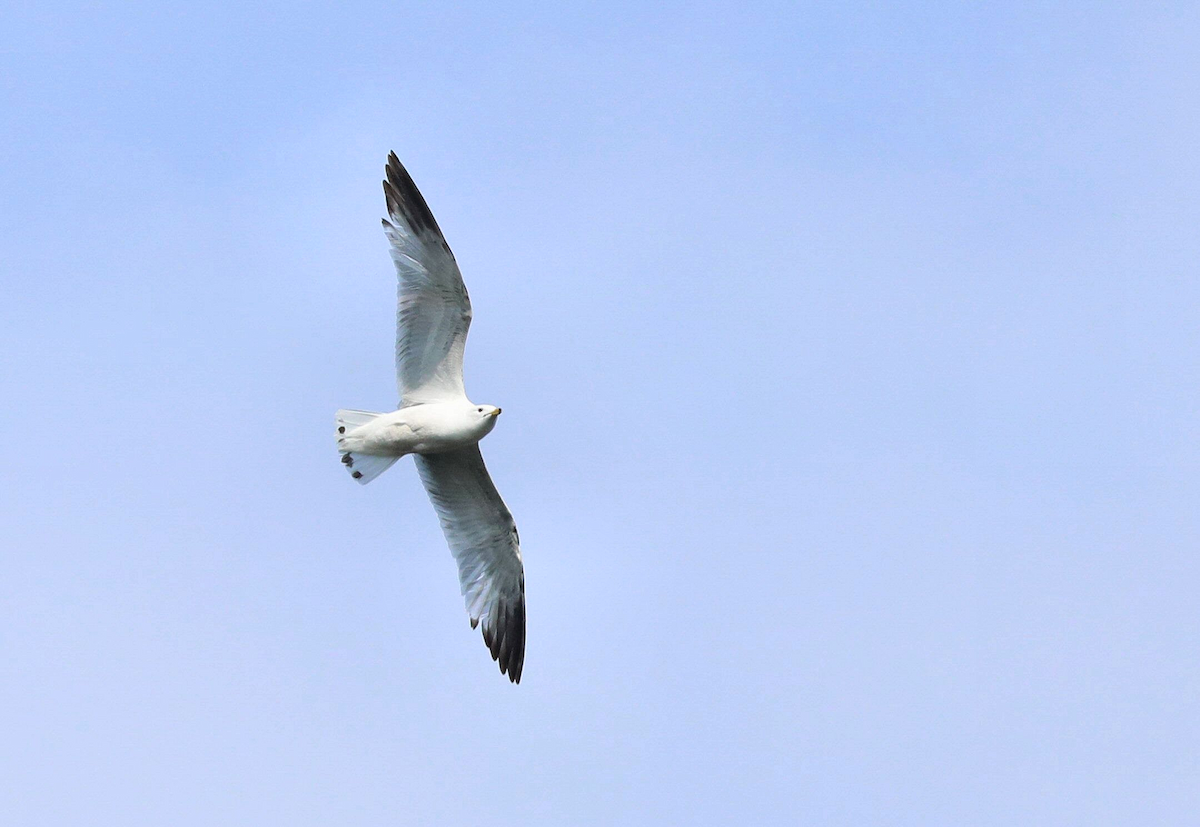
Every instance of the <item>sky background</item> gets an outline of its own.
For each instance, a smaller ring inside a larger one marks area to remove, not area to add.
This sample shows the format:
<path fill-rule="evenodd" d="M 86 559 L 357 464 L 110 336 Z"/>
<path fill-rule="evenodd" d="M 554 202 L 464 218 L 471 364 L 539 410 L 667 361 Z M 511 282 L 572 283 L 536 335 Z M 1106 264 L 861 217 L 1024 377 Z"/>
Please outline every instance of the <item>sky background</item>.
<path fill-rule="evenodd" d="M 1200 805 L 1200 361 L 1200 12 L 1193 3 L 370 4 L 0 3 L 0 425 L 7 436 L 0 471 L 0 822 L 13 825 L 420 824 L 1193 825 Z M 394 148 L 421 187 L 457 256 L 476 307 L 465 372 L 471 398 L 506 410 L 483 453 L 521 529 L 530 613 L 524 683 L 510 686 L 467 623 L 452 560 L 410 461 L 361 489 L 336 461 L 333 410 L 394 407 L 394 277 L 381 228 L 383 162 Z"/>

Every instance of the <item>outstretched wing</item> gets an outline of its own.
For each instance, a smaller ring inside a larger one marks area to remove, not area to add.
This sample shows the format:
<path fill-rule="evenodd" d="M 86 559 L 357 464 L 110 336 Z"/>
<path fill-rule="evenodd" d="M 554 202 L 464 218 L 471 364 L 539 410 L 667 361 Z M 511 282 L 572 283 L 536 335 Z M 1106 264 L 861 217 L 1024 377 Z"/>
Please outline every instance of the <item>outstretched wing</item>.
<path fill-rule="evenodd" d="M 423 197 L 394 153 L 389 153 L 383 185 L 388 213 L 383 223 L 399 278 L 396 357 L 398 384 L 403 405 L 464 397 L 462 370 L 463 353 L 472 313 L 468 294 L 455 259 Z"/>
<path fill-rule="evenodd" d="M 460 583 L 473 629 L 481 623 L 485 642 L 502 673 L 507 673 L 511 681 L 519 683 L 523 666 L 525 643 L 525 610 L 523 569 L 517 530 L 511 514 L 492 483 L 477 445 L 450 452 L 414 456 L 422 481 L 437 512 L 447 541 L 459 567 Z"/>

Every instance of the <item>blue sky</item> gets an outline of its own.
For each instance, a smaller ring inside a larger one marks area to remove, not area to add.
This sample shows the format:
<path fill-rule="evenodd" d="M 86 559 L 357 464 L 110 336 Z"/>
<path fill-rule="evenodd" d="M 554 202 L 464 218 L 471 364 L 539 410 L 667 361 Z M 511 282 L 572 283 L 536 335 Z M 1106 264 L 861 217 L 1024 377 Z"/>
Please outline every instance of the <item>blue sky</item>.
<path fill-rule="evenodd" d="M 267 3 L 176 7 L 128 3 L 0 7 L 0 341 L 0 423 L 9 436 L 0 513 L 0 758 L 7 782 L 0 820 L 18 825 L 431 824 L 1177 825 L 1194 821 L 1200 760 L 1198 388 L 1200 13 L 1183 3 L 456 5 Z M 506 409 L 483 453 L 521 528 L 529 599 L 529 646 L 522 685 L 503 679 L 465 619 L 452 561 L 410 462 L 363 489 L 348 480 L 333 450 L 332 411 L 393 406 L 394 279 L 380 227 L 382 162 L 393 148 L 415 176 L 456 253 L 476 307 L 465 371 L 471 397 Z"/>

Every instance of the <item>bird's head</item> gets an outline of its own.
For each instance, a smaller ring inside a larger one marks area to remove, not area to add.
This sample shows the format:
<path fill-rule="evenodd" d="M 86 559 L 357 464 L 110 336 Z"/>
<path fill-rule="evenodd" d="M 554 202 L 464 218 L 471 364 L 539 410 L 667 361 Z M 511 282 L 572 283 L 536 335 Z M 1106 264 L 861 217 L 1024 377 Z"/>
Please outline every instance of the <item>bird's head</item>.
<path fill-rule="evenodd" d="M 488 405 L 475 405 L 472 410 L 474 418 L 489 432 L 494 426 L 501 411 L 499 407 Z"/>

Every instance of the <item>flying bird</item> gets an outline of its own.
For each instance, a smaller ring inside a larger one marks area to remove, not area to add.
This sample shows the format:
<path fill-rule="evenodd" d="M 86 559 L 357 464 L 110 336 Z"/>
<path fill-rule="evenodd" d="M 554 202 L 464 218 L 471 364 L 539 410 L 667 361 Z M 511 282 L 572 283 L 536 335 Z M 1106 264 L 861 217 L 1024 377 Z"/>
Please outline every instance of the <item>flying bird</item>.
<path fill-rule="evenodd" d="M 383 226 L 398 275 L 396 366 L 401 402 L 398 410 L 386 413 L 339 409 L 336 414 L 337 443 L 343 465 L 356 481 L 365 486 L 405 455 L 412 454 L 459 570 L 460 583 L 472 628 L 481 627 L 484 640 L 500 671 L 516 684 L 521 680 L 525 647 L 525 607 L 523 566 L 516 524 L 489 476 L 477 443 L 493 429 L 502 410 L 497 406 L 472 403 L 465 394 L 462 371 L 463 355 L 472 313 L 470 299 L 454 257 L 422 195 L 394 153 L 389 153 L 383 185 L 387 211 Z"/>

